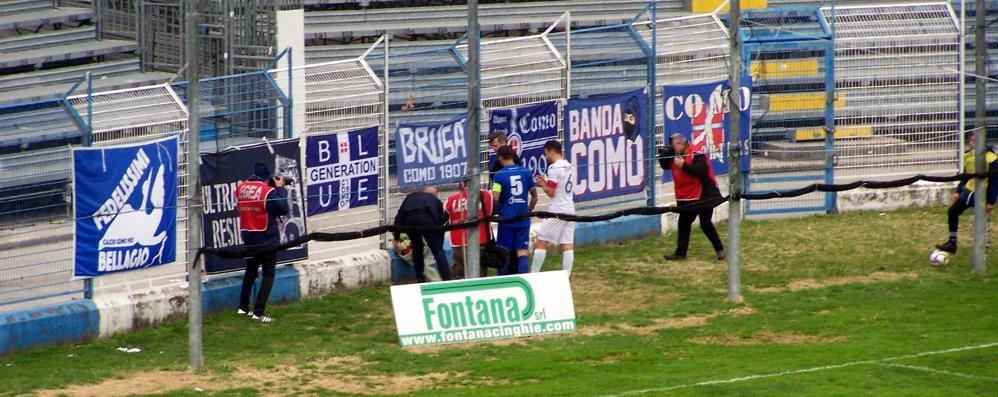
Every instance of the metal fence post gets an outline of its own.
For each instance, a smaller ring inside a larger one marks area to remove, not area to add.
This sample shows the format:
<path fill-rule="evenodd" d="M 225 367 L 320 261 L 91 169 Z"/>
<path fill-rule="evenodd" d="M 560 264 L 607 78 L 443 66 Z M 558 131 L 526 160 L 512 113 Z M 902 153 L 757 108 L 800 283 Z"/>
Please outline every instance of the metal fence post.
<path fill-rule="evenodd" d="M 730 0 L 729 57 L 729 82 L 730 86 L 729 99 L 729 131 L 731 131 L 729 139 L 729 190 L 728 247 L 728 299 L 733 302 L 740 302 L 742 298 L 740 294 L 740 254 L 741 200 L 739 196 L 741 189 L 741 178 L 740 163 L 742 139 L 740 127 L 741 95 L 740 89 L 741 67 L 740 20 L 740 0 Z"/>
<path fill-rule="evenodd" d="M 188 205 L 187 236 L 188 284 L 189 366 L 195 370 L 203 366 L 202 331 L 201 268 L 197 260 L 201 239 L 201 222 L 202 214 L 199 167 L 200 126 L 199 101 L 200 94 L 199 69 L 197 62 L 198 38 L 197 2 L 187 1 L 186 21 L 188 33 L 185 37 L 185 59 L 188 64 L 187 73 L 188 87 L 187 98 L 188 104 L 187 157 L 188 155 L 187 183 Z"/>
<path fill-rule="evenodd" d="M 469 0 L 468 5 L 468 75 L 469 87 L 468 94 L 467 135 L 466 139 L 468 163 L 467 175 L 469 175 L 466 213 L 469 220 L 478 218 L 480 182 L 480 153 L 481 149 L 480 116 L 481 111 L 480 74 L 480 28 L 478 24 L 478 0 Z M 479 244 L 472 242 L 479 242 L 479 227 L 472 227 L 467 230 L 465 267 L 468 279 L 480 277 L 479 254 Z"/>
<path fill-rule="evenodd" d="M 656 206 L 657 174 L 656 160 L 654 161 L 657 152 L 656 143 L 657 129 L 656 125 L 657 95 L 658 90 L 657 85 L 657 2 L 651 2 L 651 50 L 647 60 L 649 101 L 648 110 L 648 132 L 646 146 L 646 166 L 648 178 L 646 187 L 647 191 L 647 206 Z"/>

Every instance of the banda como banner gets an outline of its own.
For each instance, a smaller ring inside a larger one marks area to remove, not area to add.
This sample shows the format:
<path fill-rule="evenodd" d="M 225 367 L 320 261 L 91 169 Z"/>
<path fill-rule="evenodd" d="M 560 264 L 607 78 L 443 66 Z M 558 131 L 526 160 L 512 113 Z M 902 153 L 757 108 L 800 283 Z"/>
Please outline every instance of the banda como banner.
<path fill-rule="evenodd" d="M 664 128 L 666 138 L 677 133 L 683 134 L 688 140 L 692 150 L 707 154 L 716 175 L 727 174 L 729 166 L 727 156 L 730 136 L 728 118 L 729 110 L 725 103 L 730 87 L 728 80 L 703 84 L 689 85 L 667 85 L 663 86 Z M 739 122 L 742 139 L 747 140 L 749 136 L 751 97 L 751 78 L 744 76 L 741 80 L 741 115 Z M 667 182 L 673 180 L 670 172 L 663 172 L 663 180 Z M 743 154 L 743 166 L 747 169 L 748 152 Z"/>
<path fill-rule="evenodd" d="M 567 273 L 562 270 L 509 276 L 495 277 L 442 282 L 391 286 L 391 292 L 393 306 L 401 347 L 408 347 L 498 339 L 576 331 L 574 306 Z"/>
<path fill-rule="evenodd" d="M 507 144 L 513 148 L 521 160 L 523 166 L 529 168 L 536 174 L 545 172 L 547 168 L 547 161 L 544 156 L 543 147 L 548 140 L 557 139 L 558 131 L 557 119 L 558 103 L 554 101 L 509 109 L 495 109 L 490 112 L 489 125 L 489 136 L 497 132 L 503 132 L 507 138 Z M 495 160 L 495 152 L 490 152 L 489 165 Z"/>
<path fill-rule="evenodd" d="M 395 142 L 396 148 L 396 163 L 398 167 L 398 184 L 403 188 L 416 186 L 433 185 L 456 182 L 466 175 L 467 161 L 467 149 L 465 141 L 465 133 L 467 126 L 467 117 L 463 114 L 442 123 L 399 123 Z"/>
<path fill-rule="evenodd" d="M 114 272 L 145 268 L 175 261 L 177 241 L 176 231 L 178 175 L 178 139 L 174 137 L 144 144 L 106 148 L 73 148 L 73 168 L 75 215 L 75 250 L 74 277 L 92 277 Z"/>
<path fill-rule="evenodd" d="M 378 127 L 371 127 L 355 131 L 333 134 L 306 136 L 305 143 L 306 184 L 308 216 L 329 212 L 377 204 L 378 192 L 379 159 L 378 154 Z"/>
<path fill-rule="evenodd" d="M 569 99 L 564 114 L 564 123 L 566 131 L 566 158 L 577 167 L 574 184 L 575 201 L 584 201 L 641 192 L 645 185 L 645 156 L 648 139 L 647 112 L 648 94 L 642 89 L 626 93 L 583 99 Z"/>
<path fill-rule="evenodd" d="M 239 221 L 235 193 L 238 182 L 252 176 L 256 162 L 266 164 L 273 175 L 281 175 L 293 180 L 292 184 L 286 187 L 288 195 L 289 216 L 281 217 L 278 226 L 282 243 L 295 239 L 307 233 L 301 193 L 300 151 L 298 138 L 240 146 L 217 153 L 201 154 L 202 195 L 204 201 L 202 231 L 204 247 L 221 248 L 243 244 L 239 230 Z M 241 258 L 231 259 L 206 254 L 205 259 L 205 271 L 210 274 L 239 270 L 245 268 L 245 260 Z M 307 258 L 307 246 L 301 246 L 278 252 L 278 263 L 284 263 Z"/>

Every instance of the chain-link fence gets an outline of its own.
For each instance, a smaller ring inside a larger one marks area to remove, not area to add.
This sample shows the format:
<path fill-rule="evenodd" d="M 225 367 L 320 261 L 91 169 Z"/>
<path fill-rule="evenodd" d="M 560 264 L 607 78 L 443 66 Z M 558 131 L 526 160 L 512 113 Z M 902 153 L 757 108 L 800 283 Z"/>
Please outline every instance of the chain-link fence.
<path fill-rule="evenodd" d="M 800 186 L 835 176 L 835 180 L 956 171 L 960 140 L 960 24 L 948 3 L 920 4 L 810 8 L 747 14 L 740 31 L 745 41 L 743 63 L 753 79 L 750 187 L 764 189 Z M 411 190 L 399 188 L 395 137 L 399 123 L 442 122 L 467 111 L 467 52 L 464 40 L 436 44 L 402 44 L 385 38 L 362 52 L 337 61 L 284 67 L 274 63 L 272 51 L 266 70 L 205 79 L 200 88 L 203 151 L 215 151 L 267 138 L 306 137 L 378 127 L 378 206 L 345 209 L 309 219 L 312 230 L 331 231 L 355 230 L 391 222 L 404 194 Z M 659 18 L 651 6 L 626 24 L 574 31 L 568 14 L 537 35 L 483 40 L 480 155 L 485 170 L 491 153 L 485 142 L 490 111 L 549 101 L 558 101 L 645 89 L 649 91 L 649 121 L 654 121 L 654 139 L 647 143 L 646 192 L 580 203 L 580 213 L 605 212 L 615 207 L 674 203 L 672 183 L 662 183 L 652 150 L 665 142 L 662 86 L 720 81 L 728 79 L 730 27 L 722 16 L 711 14 Z M 186 83 L 73 96 L 63 100 L 0 108 L 0 169 L 8 170 L 0 180 L 0 306 L 44 299 L 82 296 L 83 282 L 72 279 L 72 237 L 70 148 L 81 145 L 108 146 L 185 132 Z M 143 45 L 172 45 L 181 34 L 177 1 L 99 0 L 105 12 L 100 17 L 106 34 L 133 29 L 128 12 L 157 9 L 155 26 L 138 34 Z M 164 279 L 182 281 L 183 266 L 176 264 L 137 273 L 95 279 L 98 294 Z M 312 247 L 313 260 L 381 246 L 378 238 Z M 828 196 L 819 194 L 788 204 L 797 208 L 828 207 Z M 153 60 L 174 68 L 182 63 L 177 46 L 174 59 Z M 231 43 L 205 49 L 215 54 L 232 52 Z M 242 55 L 260 62 L 261 53 L 250 51 Z M 558 115 L 559 137 L 564 138 L 563 116 Z M 446 186 L 441 195 L 453 193 L 457 186 Z M 232 74 L 232 64 L 218 71 Z M 835 168 L 829 168 L 830 148 Z M 753 207 L 764 212 L 780 209 Z"/>

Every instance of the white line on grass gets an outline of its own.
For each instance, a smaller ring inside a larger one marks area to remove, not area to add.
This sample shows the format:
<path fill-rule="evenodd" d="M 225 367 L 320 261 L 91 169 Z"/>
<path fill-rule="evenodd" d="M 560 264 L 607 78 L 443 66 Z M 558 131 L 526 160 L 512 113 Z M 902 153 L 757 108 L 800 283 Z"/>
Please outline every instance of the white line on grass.
<path fill-rule="evenodd" d="M 991 377 L 974 375 L 956 372 L 935 369 L 927 367 L 888 363 L 879 363 L 879 365 L 887 367 L 894 367 L 926 372 L 949 375 L 971 379 L 992 381 L 994 382 L 998 382 L 998 377 Z"/>
<path fill-rule="evenodd" d="M 782 371 L 784 372 L 751 375 L 720 380 L 713 380 L 700 382 L 696 383 L 628 391 L 616 394 L 605 395 L 602 397 L 617 397 L 643 394 L 651 392 L 667 391 L 679 389 L 703 386 L 734 383 L 758 379 L 778 377 L 828 370 L 861 365 L 878 364 L 894 361 L 936 355 L 988 348 L 998 346 L 998 342 L 977 345 L 960 347 L 943 350 L 925 352 L 871 360 L 865 360 L 801 369 Z"/>

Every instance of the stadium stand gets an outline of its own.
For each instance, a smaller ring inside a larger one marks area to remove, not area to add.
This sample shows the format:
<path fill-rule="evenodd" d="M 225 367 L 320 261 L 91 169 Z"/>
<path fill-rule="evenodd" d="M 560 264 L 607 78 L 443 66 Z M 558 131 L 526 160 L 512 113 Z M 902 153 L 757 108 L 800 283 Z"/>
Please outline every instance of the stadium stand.
<path fill-rule="evenodd" d="M 55 7 L 52 0 L 14 0 L 0 3 L 0 106 L 48 100 L 61 97 L 89 71 L 94 75 L 94 89 L 103 90 L 131 87 L 164 81 L 173 75 L 162 73 L 142 73 L 141 65 L 135 54 L 139 47 L 135 41 L 115 39 L 102 39 L 93 24 L 96 13 L 93 8 L 77 7 Z M 10 139 L 5 135 L 1 138 L 5 142 Z"/>

